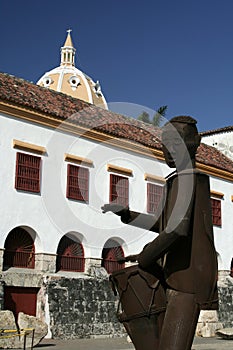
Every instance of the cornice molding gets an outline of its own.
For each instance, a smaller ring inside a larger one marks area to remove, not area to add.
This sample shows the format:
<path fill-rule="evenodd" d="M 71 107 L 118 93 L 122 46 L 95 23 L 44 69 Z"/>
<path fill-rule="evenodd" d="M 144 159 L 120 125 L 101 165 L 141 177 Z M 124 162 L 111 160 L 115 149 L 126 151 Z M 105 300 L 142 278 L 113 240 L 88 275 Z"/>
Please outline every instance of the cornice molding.
<path fill-rule="evenodd" d="M 58 120 L 59 117 L 53 117 L 45 113 L 41 113 L 29 108 L 24 108 L 21 106 L 8 102 L 0 101 L 0 112 L 38 125 L 42 125 L 49 128 L 55 129 L 88 139 L 94 140 L 98 142 L 102 142 L 120 149 L 129 151 L 149 157 L 153 159 L 164 161 L 162 150 L 158 150 L 148 147 L 136 142 L 124 139 L 120 139 L 114 136 L 91 129 L 79 126 L 66 120 Z M 197 162 L 197 169 L 209 175 L 233 182 L 233 175 L 230 171 L 226 171 L 212 166 L 209 166 L 199 162 Z"/>
<path fill-rule="evenodd" d="M 50 128 L 55 129 L 69 133 L 77 136 L 89 139 L 104 143 L 118 148 L 137 153 L 153 158 L 160 160 L 164 160 L 163 154 L 161 150 L 157 150 L 143 145 L 134 141 L 128 140 L 111 135 L 88 128 L 83 127 L 70 122 L 66 120 L 58 120 L 59 117 L 52 117 L 44 113 L 39 113 L 32 109 L 27 108 L 23 108 L 20 106 L 9 104 L 5 102 L 0 101 L 0 111 L 6 114 L 23 120 Z"/>
<path fill-rule="evenodd" d="M 197 162 L 196 165 L 197 169 L 204 173 L 208 174 L 209 175 L 223 179 L 229 181 L 233 182 L 233 173 L 217 168 L 210 166 Z"/>

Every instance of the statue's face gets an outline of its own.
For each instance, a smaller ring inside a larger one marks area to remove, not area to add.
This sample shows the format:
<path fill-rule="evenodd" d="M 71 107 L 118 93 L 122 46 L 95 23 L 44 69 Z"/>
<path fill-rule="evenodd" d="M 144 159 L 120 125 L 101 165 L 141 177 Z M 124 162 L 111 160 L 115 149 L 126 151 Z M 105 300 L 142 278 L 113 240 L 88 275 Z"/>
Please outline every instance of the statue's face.
<path fill-rule="evenodd" d="M 178 168 L 176 169 L 182 170 L 188 167 L 192 164 L 192 160 L 190 157 L 190 153 L 187 147 L 191 144 L 195 144 L 196 142 L 195 138 L 196 134 L 192 133 L 186 124 L 182 123 L 171 123 L 164 127 L 162 135 L 162 149 L 164 154 L 165 160 L 169 167 Z"/>

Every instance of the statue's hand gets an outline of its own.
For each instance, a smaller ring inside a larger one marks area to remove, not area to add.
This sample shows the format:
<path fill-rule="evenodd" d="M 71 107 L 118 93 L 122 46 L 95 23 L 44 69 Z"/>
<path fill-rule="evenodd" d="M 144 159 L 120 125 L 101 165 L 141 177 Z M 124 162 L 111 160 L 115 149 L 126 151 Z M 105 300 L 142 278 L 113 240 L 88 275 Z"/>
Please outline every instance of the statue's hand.
<path fill-rule="evenodd" d="M 136 262 L 138 259 L 138 254 L 134 255 L 130 255 L 126 257 L 122 257 L 118 259 L 117 260 L 118 263 L 122 264 L 126 262 Z"/>
<path fill-rule="evenodd" d="M 129 210 L 129 208 L 127 207 L 122 206 L 124 205 L 114 204 L 104 204 L 101 208 L 103 213 L 110 212 L 112 212 L 116 214 L 117 215 L 121 216 L 124 212 Z"/>
<path fill-rule="evenodd" d="M 134 254 L 136 255 L 130 255 L 126 257 L 126 261 L 135 262 L 138 260 L 138 254 Z"/>
<path fill-rule="evenodd" d="M 125 257 L 121 257 L 117 259 L 117 262 L 120 264 L 124 264 L 126 262 L 126 258 Z"/>

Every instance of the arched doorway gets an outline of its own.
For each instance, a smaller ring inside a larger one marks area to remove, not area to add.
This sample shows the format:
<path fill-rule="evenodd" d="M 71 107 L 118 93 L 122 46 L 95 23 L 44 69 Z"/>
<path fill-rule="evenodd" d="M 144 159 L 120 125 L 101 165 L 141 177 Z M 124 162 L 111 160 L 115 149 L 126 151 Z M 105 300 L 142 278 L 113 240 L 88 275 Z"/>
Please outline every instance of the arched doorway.
<path fill-rule="evenodd" d="M 34 241 L 30 234 L 23 228 L 17 227 L 12 230 L 8 235 L 6 239 L 4 247 L 5 249 L 3 259 L 3 269 L 5 270 L 11 267 L 24 268 L 28 268 L 33 269 L 35 266 L 35 250 Z"/>
<path fill-rule="evenodd" d="M 105 244 L 103 249 L 102 252 L 102 266 L 105 268 L 108 273 L 112 273 L 114 271 L 121 269 L 125 267 L 125 264 L 119 264 L 117 260 L 123 257 L 124 257 L 124 252 L 122 246 L 117 241 L 113 239 L 109 239 Z"/>
<path fill-rule="evenodd" d="M 85 268 L 84 250 L 82 244 L 77 240 L 72 237 L 66 235 L 61 238 L 61 239 L 58 246 L 57 253 L 56 268 L 56 272 L 61 271 L 65 271 L 84 272 Z"/>

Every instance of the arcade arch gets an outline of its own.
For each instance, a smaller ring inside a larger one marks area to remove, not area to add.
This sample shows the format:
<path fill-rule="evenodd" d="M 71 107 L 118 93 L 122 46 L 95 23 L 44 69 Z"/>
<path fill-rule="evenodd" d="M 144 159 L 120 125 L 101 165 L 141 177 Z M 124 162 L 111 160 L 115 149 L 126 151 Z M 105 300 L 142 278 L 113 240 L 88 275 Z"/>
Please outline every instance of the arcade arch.
<path fill-rule="evenodd" d="M 34 244 L 36 236 L 36 232 L 30 228 L 22 227 L 16 227 L 10 231 L 6 238 L 4 246 L 5 251 L 3 257 L 3 270 L 6 270 L 12 267 L 25 268 L 34 269 L 35 265 L 35 244 Z"/>
<path fill-rule="evenodd" d="M 101 266 L 105 268 L 108 273 L 112 273 L 114 271 L 121 269 L 125 267 L 125 264 L 120 264 L 117 260 L 124 257 L 123 242 L 120 240 L 116 238 L 112 238 L 107 240 L 103 248 L 102 253 L 102 261 Z"/>
<path fill-rule="evenodd" d="M 62 237 L 58 245 L 57 251 L 56 266 L 56 272 L 61 271 L 85 272 L 85 267 L 84 248 L 81 239 L 78 234 L 72 233 L 68 233 Z"/>

